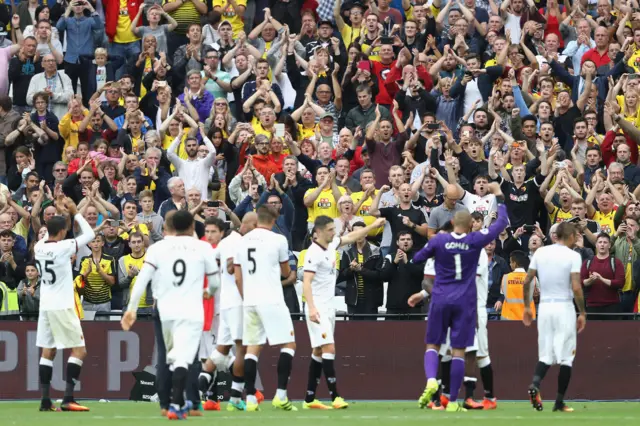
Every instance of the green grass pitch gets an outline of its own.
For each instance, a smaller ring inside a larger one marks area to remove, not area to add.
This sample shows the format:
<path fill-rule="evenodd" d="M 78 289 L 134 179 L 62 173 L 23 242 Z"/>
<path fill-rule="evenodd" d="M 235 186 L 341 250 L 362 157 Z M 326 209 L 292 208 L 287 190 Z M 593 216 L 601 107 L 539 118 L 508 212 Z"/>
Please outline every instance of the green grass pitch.
<path fill-rule="evenodd" d="M 543 412 L 535 412 L 527 402 L 500 403 L 496 411 L 471 411 L 464 413 L 437 412 L 417 409 L 417 402 L 352 402 L 348 409 L 327 411 L 301 410 L 297 400 L 298 412 L 285 412 L 273 409 L 266 400 L 260 412 L 229 412 L 225 411 L 215 412 L 205 412 L 204 417 L 191 417 L 186 422 L 205 424 L 224 422 L 230 425 L 285 426 L 315 425 L 322 426 L 365 426 L 375 424 L 394 426 L 423 425 L 427 422 L 438 426 L 446 424 L 482 426 L 487 425 L 547 426 L 576 425 L 582 426 L 593 425 L 611 426 L 616 425 L 637 425 L 640 418 L 640 405 L 634 402 L 604 403 L 572 402 L 568 404 L 575 409 L 575 413 L 552 413 L 552 402 L 547 402 Z M 88 413 L 38 412 L 39 401 L 0 403 L 0 424 L 7 426 L 145 426 L 169 422 L 166 418 L 160 417 L 158 405 L 153 403 L 115 402 L 103 403 L 91 401 L 85 403 L 92 410 Z"/>

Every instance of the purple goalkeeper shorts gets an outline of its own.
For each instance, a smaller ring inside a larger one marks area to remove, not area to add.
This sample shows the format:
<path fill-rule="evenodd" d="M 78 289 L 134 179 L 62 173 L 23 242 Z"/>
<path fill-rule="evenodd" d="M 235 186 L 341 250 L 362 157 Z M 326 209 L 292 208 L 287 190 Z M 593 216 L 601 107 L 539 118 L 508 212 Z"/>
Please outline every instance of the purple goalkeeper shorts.
<path fill-rule="evenodd" d="M 429 309 L 425 342 L 428 344 L 441 345 L 446 342 L 448 328 L 451 328 L 451 347 L 456 349 L 465 348 L 473 345 L 476 330 L 477 318 L 477 306 L 468 306 L 445 303 L 436 303 L 432 302 Z"/>

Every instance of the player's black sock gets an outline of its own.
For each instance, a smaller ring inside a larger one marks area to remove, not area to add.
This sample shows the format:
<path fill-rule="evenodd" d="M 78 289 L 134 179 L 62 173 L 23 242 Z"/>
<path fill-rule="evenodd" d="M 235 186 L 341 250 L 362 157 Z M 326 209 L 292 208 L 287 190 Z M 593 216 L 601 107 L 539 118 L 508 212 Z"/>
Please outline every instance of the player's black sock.
<path fill-rule="evenodd" d="M 550 366 L 546 364 L 539 361 L 536 365 L 534 373 L 533 382 L 532 382 L 535 387 L 539 388 L 541 382 L 544 378 Z"/>
<path fill-rule="evenodd" d="M 244 377 L 239 377 L 232 374 L 232 385 L 230 391 L 230 397 L 233 398 L 241 398 L 242 396 L 242 391 L 244 387 Z"/>
<path fill-rule="evenodd" d="M 447 361 L 441 361 L 441 369 L 442 393 L 446 395 L 450 395 L 450 386 L 451 366 L 451 360 Z"/>
<path fill-rule="evenodd" d="M 245 373 L 244 377 L 245 381 L 245 388 L 247 395 L 255 395 L 256 391 L 255 384 L 257 373 L 257 364 L 258 360 L 257 356 L 250 354 L 246 354 L 244 361 L 244 369 Z"/>
<path fill-rule="evenodd" d="M 173 372 L 172 381 L 172 405 L 177 406 L 178 409 L 181 409 L 185 404 L 184 393 L 186 386 L 188 372 L 187 368 L 183 367 L 176 367 Z"/>
<path fill-rule="evenodd" d="M 307 392 L 305 398 L 305 402 L 309 403 L 315 400 L 315 397 L 318 384 L 319 384 L 323 369 L 323 359 L 314 355 L 311 355 L 308 373 L 308 379 Z"/>
<path fill-rule="evenodd" d="M 335 354 L 326 353 L 322 355 L 322 365 L 328 387 L 332 401 L 339 397 L 336 380 L 334 361 L 335 361 Z"/>
<path fill-rule="evenodd" d="M 212 379 L 210 383 L 208 388 L 207 388 L 205 396 L 207 400 L 212 400 L 216 403 L 218 401 L 217 396 L 217 370 L 212 373 Z"/>
<path fill-rule="evenodd" d="M 558 377 L 558 391 L 556 399 L 556 405 L 561 405 L 564 401 L 564 396 L 568 387 L 570 380 L 572 372 L 571 366 L 561 365 Z"/>
<path fill-rule="evenodd" d="M 53 361 L 45 358 L 41 358 L 39 365 L 39 375 L 42 393 L 42 401 L 50 401 L 50 386 L 52 375 L 52 371 Z"/>
<path fill-rule="evenodd" d="M 292 362 L 295 351 L 292 349 L 286 348 L 281 349 L 281 350 L 277 366 L 277 374 L 278 378 L 277 383 L 277 389 L 283 390 L 287 390 L 288 383 L 292 368 Z"/>
<path fill-rule="evenodd" d="M 480 373 L 483 384 L 484 392 L 485 397 L 490 399 L 494 398 L 493 389 L 493 373 L 491 364 L 488 365 L 480 369 Z"/>
<path fill-rule="evenodd" d="M 66 387 L 64 396 L 63 403 L 65 403 L 73 401 L 73 393 L 75 385 L 78 380 L 80 374 L 83 361 L 77 358 L 73 357 L 69 357 L 67 365 L 66 378 Z"/>
<path fill-rule="evenodd" d="M 200 373 L 198 380 L 198 386 L 199 390 L 203 395 L 203 396 L 207 394 L 208 391 L 211 384 L 212 378 L 212 373 L 204 372 L 204 371 Z"/>
<path fill-rule="evenodd" d="M 477 379 L 473 377 L 464 376 L 464 382 L 463 382 L 465 389 L 465 400 L 469 398 L 473 399 L 474 397 L 474 392 L 476 387 Z"/>

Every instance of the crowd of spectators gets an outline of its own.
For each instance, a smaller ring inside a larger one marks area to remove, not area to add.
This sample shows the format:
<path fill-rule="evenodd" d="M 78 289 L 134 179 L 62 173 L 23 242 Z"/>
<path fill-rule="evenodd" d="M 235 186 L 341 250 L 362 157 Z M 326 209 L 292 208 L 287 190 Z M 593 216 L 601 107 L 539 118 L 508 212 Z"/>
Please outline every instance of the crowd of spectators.
<path fill-rule="evenodd" d="M 188 209 L 196 215 L 198 236 L 215 245 L 227 230 L 238 228 L 243 215 L 266 203 L 281 212 L 273 230 L 289 240 L 291 263 L 300 265 L 313 236 L 313 220 L 321 214 L 334 218 L 338 236 L 386 217 L 387 225 L 341 251 L 336 260 L 337 291 L 344 297 L 348 312 L 366 318 L 381 311 L 401 315 L 424 312 L 425 306 L 408 307 L 407 297 L 421 289 L 423 264 L 414 264 L 411 257 L 460 210 L 471 211 L 476 231 L 490 224 L 497 212 L 496 193 L 505 195 L 511 226 L 486 248 L 490 267 L 487 310 L 498 318 L 505 297 L 500 284 L 513 265 L 526 269 L 520 251 L 530 256 L 541 246 L 555 243 L 554 224 L 572 220 L 581 231 L 576 249 L 584 259 L 582 274 L 589 313 L 621 314 L 637 311 L 640 276 L 640 169 L 637 162 L 640 137 L 640 11 L 637 0 L 461 0 L 144 0 L 17 1 L 0 4 L 0 76 L 0 108 L 0 318 L 31 318 L 38 313 L 40 265 L 33 261 L 32 245 L 44 236 L 46 222 L 57 213 L 56 200 L 63 195 L 72 198 L 98 235 L 73 258 L 78 295 L 86 312 L 123 309 L 148 246 L 162 239 L 163 220 L 170 210 Z M 283 278 L 283 289 L 292 312 L 301 310 L 293 276 Z M 151 294 L 140 300 L 140 309 L 152 307 Z"/>

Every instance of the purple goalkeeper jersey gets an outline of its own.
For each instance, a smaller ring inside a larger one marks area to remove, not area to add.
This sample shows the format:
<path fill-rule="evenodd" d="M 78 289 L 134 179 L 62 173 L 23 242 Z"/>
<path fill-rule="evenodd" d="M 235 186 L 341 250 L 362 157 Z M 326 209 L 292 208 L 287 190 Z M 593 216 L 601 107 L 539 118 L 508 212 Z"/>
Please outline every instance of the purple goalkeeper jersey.
<path fill-rule="evenodd" d="M 508 223 L 508 217 L 505 204 L 499 206 L 497 220 L 486 229 L 466 234 L 459 235 L 454 233 L 448 234 L 437 234 L 430 240 L 427 245 L 414 256 L 413 262 L 417 263 L 422 262 L 431 257 L 435 257 L 435 283 L 431 294 L 432 303 L 463 304 L 477 305 L 476 281 L 477 267 L 481 250 L 489 243 L 497 238 L 506 227 Z"/>

